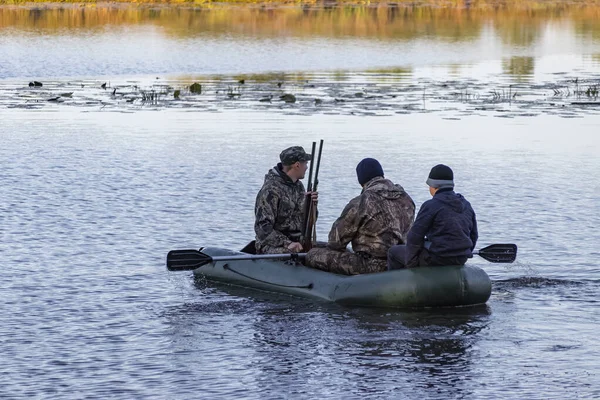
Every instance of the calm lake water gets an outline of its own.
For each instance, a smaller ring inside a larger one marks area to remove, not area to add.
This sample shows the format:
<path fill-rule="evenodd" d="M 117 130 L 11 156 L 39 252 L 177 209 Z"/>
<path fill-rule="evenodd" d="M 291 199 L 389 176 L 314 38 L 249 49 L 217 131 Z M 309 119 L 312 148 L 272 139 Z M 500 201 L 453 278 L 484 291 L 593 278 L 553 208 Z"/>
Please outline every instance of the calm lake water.
<path fill-rule="evenodd" d="M 600 110 L 592 89 L 600 83 L 600 7 L 584 3 L 526 3 L 506 8 L 385 7 L 307 8 L 302 7 L 185 9 L 134 7 L 0 8 L 0 155 L 2 159 L 0 202 L 0 253 L 4 261 L 0 307 L 0 398 L 441 398 L 600 398 L 600 348 L 597 344 L 600 222 Z M 403 185 L 419 205 L 429 197 L 424 181 L 431 166 L 443 162 L 453 167 L 458 188 L 474 205 L 480 224 L 480 246 L 511 241 L 520 245 L 517 262 L 506 266 L 473 259 L 493 280 L 492 296 L 486 306 L 466 309 L 400 310 L 348 308 L 243 289 L 194 283 L 191 273 L 167 273 L 164 263 L 168 250 L 206 246 L 241 248 L 253 237 L 253 205 L 264 176 L 285 146 L 325 139 L 320 178 L 319 237 L 323 239 L 348 200 L 360 192 L 353 168 L 364 157 L 379 158 L 388 178 Z M 193 82 L 202 82 L 204 93 L 195 96 L 186 89 Z M 295 104 L 278 101 L 284 92 L 297 96 Z M 34 79 L 45 86 L 29 88 Z"/>

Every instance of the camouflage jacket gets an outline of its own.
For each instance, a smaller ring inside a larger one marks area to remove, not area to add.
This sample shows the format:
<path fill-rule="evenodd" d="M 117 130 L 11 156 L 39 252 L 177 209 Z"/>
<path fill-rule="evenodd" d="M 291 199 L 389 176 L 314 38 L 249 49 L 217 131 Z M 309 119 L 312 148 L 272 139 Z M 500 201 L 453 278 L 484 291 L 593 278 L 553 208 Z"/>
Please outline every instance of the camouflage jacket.
<path fill-rule="evenodd" d="M 388 249 L 394 245 L 406 243 L 407 234 L 413 222 L 415 213 L 415 204 L 411 198 L 400 185 L 395 185 L 389 180 L 382 177 L 376 177 L 366 183 L 360 196 L 351 200 L 345 208 L 339 218 L 335 221 L 329 234 L 328 247 L 335 250 L 343 251 L 351 241 L 353 252 L 362 252 L 376 258 L 386 259 Z"/>
<path fill-rule="evenodd" d="M 283 171 L 280 163 L 269 171 L 265 176 L 264 183 L 256 198 L 255 209 L 255 220 L 256 248 L 260 252 L 267 247 L 286 247 L 294 241 L 301 241 L 303 217 L 303 206 L 305 198 L 305 188 L 301 181 L 294 182 Z"/>

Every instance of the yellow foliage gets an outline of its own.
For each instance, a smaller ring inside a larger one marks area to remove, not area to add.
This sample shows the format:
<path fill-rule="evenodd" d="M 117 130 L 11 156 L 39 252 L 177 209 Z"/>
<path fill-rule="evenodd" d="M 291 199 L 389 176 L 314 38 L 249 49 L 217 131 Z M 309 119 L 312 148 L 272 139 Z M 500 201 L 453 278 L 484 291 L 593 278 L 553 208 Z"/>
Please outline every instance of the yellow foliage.
<path fill-rule="evenodd" d="M 525 45 L 535 41 L 548 21 L 567 21 L 573 24 L 579 33 L 600 37 L 600 0 L 573 1 L 495 0 L 403 0 L 392 2 L 374 2 L 358 0 L 339 1 L 331 7 L 315 0 L 302 1 L 294 0 L 225 0 L 236 5 L 212 2 L 212 0 L 170 0 L 99 3 L 92 1 L 69 4 L 45 3 L 37 5 L 34 0 L 26 0 L 28 4 L 19 6 L 10 5 L 0 6 L 0 29 L 7 27 L 43 29 L 49 32 L 76 28 L 93 29 L 109 25 L 120 26 L 143 24 L 156 25 L 168 35 L 186 37 L 226 34 L 256 35 L 266 37 L 297 36 L 356 37 L 376 37 L 384 40 L 393 39 L 399 40 L 430 36 L 449 41 L 469 40 L 479 37 L 484 26 L 491 24 L 507 43 Z M 3 4 L 24 4 L 25 0 L 0 0 Z"/>

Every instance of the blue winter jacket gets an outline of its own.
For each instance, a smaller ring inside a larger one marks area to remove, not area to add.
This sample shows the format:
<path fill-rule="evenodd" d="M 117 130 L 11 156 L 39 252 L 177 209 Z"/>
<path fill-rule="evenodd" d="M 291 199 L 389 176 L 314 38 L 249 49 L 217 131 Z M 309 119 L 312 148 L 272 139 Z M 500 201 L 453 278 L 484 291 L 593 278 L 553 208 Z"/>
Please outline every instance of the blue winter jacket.
<path fill-rule="evenodd" d="M 449 257 L 464 256 L 471 257 L 478 238 L 478 232 L 475 212 L 468 201 L 461 195 L 456 193 L 450 188 L 438 190 L 431 200 L 424 202 L 421 207 L 414 223 L 408 234 L 406 259 L 408 267 L 417 266 L 419 255 L 424 245 L 425 236 L 430 243 L 429 253 L 438 257 Z"/>

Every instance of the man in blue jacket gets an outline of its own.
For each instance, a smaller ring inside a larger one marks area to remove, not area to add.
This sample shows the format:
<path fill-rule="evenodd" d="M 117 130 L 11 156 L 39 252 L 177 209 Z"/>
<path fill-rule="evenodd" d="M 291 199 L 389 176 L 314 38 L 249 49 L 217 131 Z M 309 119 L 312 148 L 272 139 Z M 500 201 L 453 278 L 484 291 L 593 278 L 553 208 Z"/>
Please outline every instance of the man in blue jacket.
<path fill-rule="evenodd" d="M 433 198 L 422 204 L 415 221 L 408 234 L 406 245 L 396 245 L 391 247 L 388 252 L 388 269 L 396 269 L 426 266 L 462 265 L 471 257 L 478 238 L 478 232 L 475 212 L 468 201 L 461 195 L 454 192 L 453 172 L 447 165 L 439 164 L 432 168 L 426 183 Z"/>

